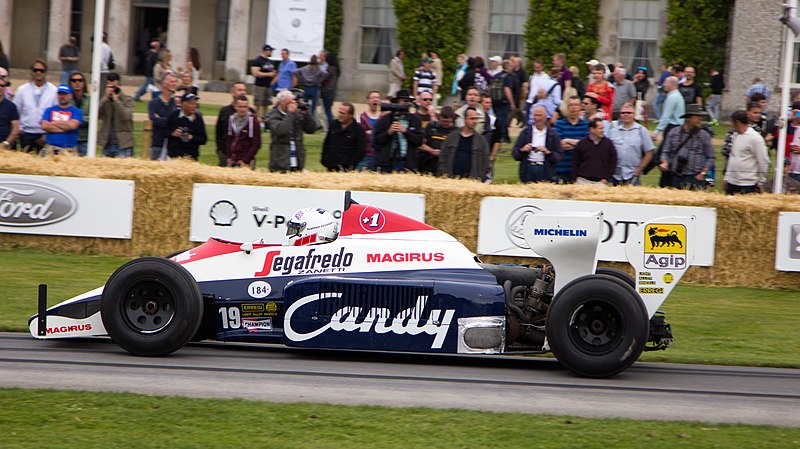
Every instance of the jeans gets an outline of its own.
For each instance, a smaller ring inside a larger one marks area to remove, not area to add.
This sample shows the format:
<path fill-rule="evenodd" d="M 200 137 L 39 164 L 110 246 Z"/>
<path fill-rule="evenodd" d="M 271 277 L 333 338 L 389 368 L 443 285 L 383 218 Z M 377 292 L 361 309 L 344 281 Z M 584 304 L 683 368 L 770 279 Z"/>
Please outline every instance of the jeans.
<path fill-rule="evenodd" d="M 693 190 L 706 190 L 706 185 L 705 180 L 697 180 L 695 175 L 677 175 L 673 174 L 671 181 L 671 186 L 678 189 Z"/>
<path fill-rule="evenodd" d="M 719 120 L 721 101 L 721 95 L 713 94 L 709 96 L 709 99 L 706 108 L 710 116 L 711 120 Z"/>
<path fill-rule="evenodd" d="M 152 146 L 150 153 L 150 160 L 167 160 L 168 158 L 166 148 L 166 138 L 162 146 Z"/>
<path fill-rule="evenodd" d="M 119 157 L 124 158 L 128 158 L 133 156 L 133 148 L 119 148 L 119 144 L 107 144 L 103 150 L 103 156 L 110 158 L 115 158 Z"/>
<path fill-rule="evenodd" d="M 356 166 L 357 171 L 376 171 L 374 156 L 366 156 L 358 163 L 357 168 Z"/>
<path fill-rule="evenodd" d="M 76 70 L 68 70 L 66 71 L 62 71 L 61 74 L 61 78 L 60 80 L 61 84 L 68 84 L 69 77 L 73 74 L 79 72 Z"/>
<path fill-rule="evenodd" d="M 317 105 L 319 96 L 318 92 L 319 90 L 318 86 L 305 86 L 304 89 L 304 98 L 307 103 L 309 102 L 309 99 L 311 99 L 310 108 L 311 116 L 314 117 L 316 116 Z"/>
<path fill-rule="evenodd" d="M 662 92 L 662 90 L 658 87 L 656 94 L 655 101 L 653 107 L 655 116 L 657 120 L 660 120 L 661 114 L 661 108 L 666 97 Z"/>
<path fill-rule="evenodd" d="M 135 94 L 134 99 L 138 101 L 146 92 L 147 91 L 147 87 L 154 82 L 154 80 L 153 76 L 147 76 L 149 77 L 145 77 L 145 79 L 143 83 L 139 88 Z"/>
<path fill-rule="evenodd" d="M 323 95 L 321 96 L 324 112 L 326 117 L 328 130 L 329 129 L 333 120 L 332 110 L 332 106 L 334 101 L 334 95 Z"/>
<path fill-rule="evenodd" d="M 78 155 L 82 157 L 83 157 L 87 156 L 88 152 L 88 142 L 83 141 L 83 142 L 79 141 L 77 147 Z"/>
<path fill-rule="evenodd" d="M 527 183 L 547 181 L 547 170 L 544 164 L 537 165 L 526 162 L 522 162 L 519 171 L 520 183 Z"/>
<path fill-rule="evenodd" d="M 728 183 L 726 189 L 726 195 L 743 194 L 758 193 L 759 191 L 756 185 L 745 186 L 741 186 Z"/>
<path fill-rule="evenodd" d="M 405 168 L 406 159 L 392 159 L 388 165 L 381 165 L 377 166 L 378 172 L 383 174 L 387 174 L 395 172 L 401 173 L 406 171 Z"/>

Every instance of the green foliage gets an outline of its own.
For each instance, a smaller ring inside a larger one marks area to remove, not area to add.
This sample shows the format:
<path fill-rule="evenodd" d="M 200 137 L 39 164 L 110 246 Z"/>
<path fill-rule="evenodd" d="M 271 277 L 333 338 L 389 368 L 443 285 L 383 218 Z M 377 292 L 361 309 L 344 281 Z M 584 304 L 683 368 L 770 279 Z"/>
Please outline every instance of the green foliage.
<path fill-rule="evenodd" d="M 452 80 L 457 55 L 466 52 L 466 45 L 471 39 L 472 27 L 464 25 L 469 23 L 469 2 L 461 0 L 439 0 L 425 3 L 423 7 L 418 0 L 394 0 L 394 9 L 397 22 L 397 33 L 400 46 L 407 56 L 404 65 L 407 75 L 407 79 L 411 79 L 415 67 L 422 52 L 437 52 L 443 64 L 444 73 L 443 78 L 443 91 L 449 91 L 449 84 L 447 80 Z"/>
<path fill-rule="evenodd" d="M 709 70 L 716 67 L 720 72 L 724 72 L 725 52 L 729 28 L 729 18 L 735 0 L 669 0 L 667 7 L 667 34 L 661 44 L 661 54 L 664 61 L 668 64 L 678 63 L 696 67 L 698 81 L 703 82 L 709 79 Z"/>
<path fill-rule="evenodd" d="M 341 42 L 341 36 L 343 24 L 343 13 L 342 0 L 327 0 L 324 48 L 327 50 L 339 55 L 339 53 Z"/>
<path fill-rule="evenodd" d="M 532 59 L 542 59 L 548 67 L 553 55 L 560 53 L 565 53 L 567 66 L 575 65 L 582 69 L 585 61 L 592 59 L 598 46 L 598 35 L 599 17 L 598 12 L 599 0 L 531 0 L 529 18 L 526 24 L 524 37 L 527 45 L 527 57 L 530 68 Z"/>

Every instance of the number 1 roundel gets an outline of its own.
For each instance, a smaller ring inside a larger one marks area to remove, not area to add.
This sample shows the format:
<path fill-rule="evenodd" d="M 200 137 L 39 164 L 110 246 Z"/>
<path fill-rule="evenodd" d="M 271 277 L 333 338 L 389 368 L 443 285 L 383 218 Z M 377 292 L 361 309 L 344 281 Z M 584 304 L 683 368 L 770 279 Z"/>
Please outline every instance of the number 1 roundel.
<path fill-rule="evenodd" d="M 364 231 L 372 233 L 381 231 L 384 227 L 386 223 L 386 218 L 380 210 L 369 205 L 368 207 L 364 208 L 359 217 L 359 224 Z"/>

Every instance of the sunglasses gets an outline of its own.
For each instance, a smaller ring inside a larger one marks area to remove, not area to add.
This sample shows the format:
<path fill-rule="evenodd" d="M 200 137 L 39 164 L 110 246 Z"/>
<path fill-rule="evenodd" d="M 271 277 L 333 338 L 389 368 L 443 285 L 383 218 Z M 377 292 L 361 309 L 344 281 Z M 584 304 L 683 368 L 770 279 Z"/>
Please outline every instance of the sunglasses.
<path fill-rule="evenodd" d="M 620 115 L 628 115 L 633 114 L 633 112 L 619 112 Z"/>
<path fill-rule="evenodd" d="M 70 79 L 69 82 L 85 82 L 85 80 L 80 78 L 76 78 L 74 79 Z"/>
<path fill-rule="evenodd" d="M 33 67 L 32 72 L 39 73 L 45 73 L 46 71 L 46 69 L 38 68 L 34 68 Z"/>
<path fill-rule="evenodd" d="M 589 105 L 593 103 L 589 102 L 582 102 L 581 104 L 585 105 Z"/>
<path fill-rule="evenodd" d="M 432 101 L 432 99 L 430 98 L 420 98 L 420 101 Z"/>

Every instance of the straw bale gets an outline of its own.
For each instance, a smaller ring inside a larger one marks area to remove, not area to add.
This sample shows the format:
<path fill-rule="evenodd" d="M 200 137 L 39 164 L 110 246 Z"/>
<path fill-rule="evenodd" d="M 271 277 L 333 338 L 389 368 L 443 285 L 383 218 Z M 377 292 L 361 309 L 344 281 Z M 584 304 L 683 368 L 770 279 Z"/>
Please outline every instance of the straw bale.
<path fill-rule="evenodd" d="M 194 183 L 209 183 L 283 187 L 420 193 L 426 195 L 426 222 L 455 236 L 471 250 L 476 251 L 480 203 L 483 197 L 493 196 L 709 207 L 717 209 L 717 231 L 714 267 L 692 267 L 683 279 L 687 282 L 714 285 L 732 285 L 774 288 L 797 288 L 800 284 L 800 273 L 784 273 L 773 270 L 777 220 L 779 211 L 800 211 L 800 196 L 764 194 L 731 197 L 719 194 L 639 187 L 599 188 L 592 186 L 537 184 L 488 185 L 474 181 L 446 179 L 410 174 L 383 175 L 372 173 L 299 173 L 281 174 L 245 169 L 232 169 L 208 166 L 185 160 L 154 162 L 135 159 L 75 158 L 45 159 L 21 153 L 0 150 L 0 173 L 103 178 L 135 181 L 133 231 L 130 240 L 8 234 L 0 234 L 0 246 L 34 248 L 75 253 L 116 255 L 120 256 L 163 255 L 195 245 L 189 241 L 189 231 L 192 189 Z M 485 261 L 505 263 L 539 263 L 533 258 L 485 257 Z M 626 264 L 605 264 L 630 271 Z"/>

